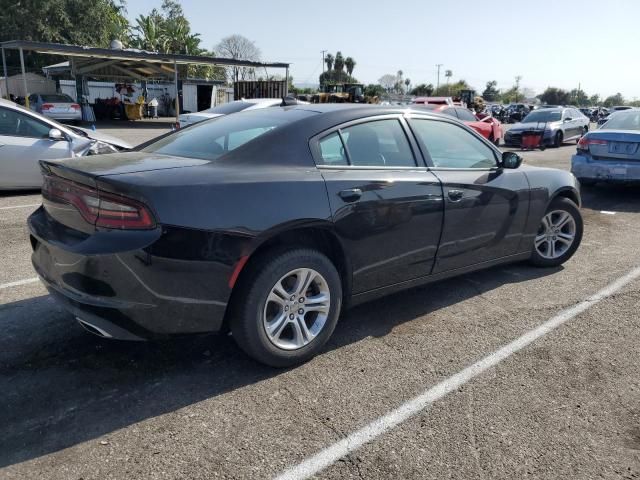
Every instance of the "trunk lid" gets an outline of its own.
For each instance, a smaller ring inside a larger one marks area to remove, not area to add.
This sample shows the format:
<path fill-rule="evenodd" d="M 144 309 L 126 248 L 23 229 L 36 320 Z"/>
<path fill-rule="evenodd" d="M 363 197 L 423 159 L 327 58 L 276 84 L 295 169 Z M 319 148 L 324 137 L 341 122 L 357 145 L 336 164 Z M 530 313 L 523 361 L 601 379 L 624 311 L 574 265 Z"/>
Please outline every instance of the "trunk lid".
<path fill-rule="evenodd" d="M 122 153 L 78 157 L 62 160 L 43 160 L 39 162 L 45 179 L 43 190 L 43 206 L 49 216 L 62 225 L 86 233 L 91 233 L 95 231 L 95 225 L 87 222 L 78 208 L 71 203 L 60 199 L 58 195 L 48 194 L 48 189 L 54 189 L 58 194 L 69 187 L 65 182 L 71 182 L 80 193 L 85 192 L 88 197 L 94 195 L 99 196 L 99 178 L 135 173 L 142 173 L 157 170 L 169 169 L 193 166 L 210 163 L 206 160 L 169 156 L 143 152 L 128 152 Z"/>
<path fill-rule="evenodd" d="M 596 159 L 609 159 L 633 161 L 640 161 L 640 132 L 631 130 L 597 130 L 588 134 L 588 141 L 602 141 L 607 143 L 595 143 L 589 144 L 589 153 Z"/>

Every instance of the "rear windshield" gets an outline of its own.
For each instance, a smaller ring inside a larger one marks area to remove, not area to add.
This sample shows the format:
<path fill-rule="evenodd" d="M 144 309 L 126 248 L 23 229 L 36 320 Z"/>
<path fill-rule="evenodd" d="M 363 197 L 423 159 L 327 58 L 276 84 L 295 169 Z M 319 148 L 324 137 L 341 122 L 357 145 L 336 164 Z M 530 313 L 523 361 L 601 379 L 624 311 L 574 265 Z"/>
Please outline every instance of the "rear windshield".
<path fill-rule="evenodd" d="M 524 118 L 523 123 L 532 122 L 555 122 L 561 120 L 561 111 L 538 110 L 529 114 Z"/>
<path fill-rule="evenodd" d="M 602 129 L 627 130 L 640 130 L 640 110 L 636 111 L 625 111 L 611 115 L 610 119 L 600 128 Z"/>
<path fill-rule="evenodd" d="M 306 116 L 314 114 L 314 112 L 302 110 L 268 109 L 259 109 L 245 112 L 235 115 L 228 115 L 201 122 L 160 139 L 142 149 L 142 151 L 168 155 L 209 160 L 213 160 L 269 132 Z"/>
<path fill-rule="evenodd" d="M 74 103 L 74 101 L 70 96 L 63 94 L 42 94 L 40 95 L 44 102 L 57 103 Z"/>
<path fill-rule="evenodd" d="M 234 101 L 204 110 L 203 112 L 208 113 L 221 114 L 226 115 L 239 112 L 255 104 L 249 102 L 239 101 Z"/>

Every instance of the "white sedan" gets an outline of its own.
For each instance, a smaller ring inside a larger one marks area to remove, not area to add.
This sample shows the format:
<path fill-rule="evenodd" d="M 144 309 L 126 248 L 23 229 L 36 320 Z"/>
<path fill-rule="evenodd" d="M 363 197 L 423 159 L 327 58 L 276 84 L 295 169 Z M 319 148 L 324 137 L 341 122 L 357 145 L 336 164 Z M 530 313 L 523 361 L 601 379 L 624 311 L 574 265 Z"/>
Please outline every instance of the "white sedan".
<path fill-rule="evenodd" d="M 115 137 L 91 130 L 63 125 L 7 100 L 0 99 L 0 190 L 35 189 L 40 188 L 43 181 L 39 165 L 40 159 L 59 159 L 71 157 L 104 153 L 112 153 L 124 150 L 130 150 L 132 146 Z"/>
<path fill-rule="evenodd" d="M 238 112 L 248 110 L 283 106 L 295 104 L 305 104 L 309 103 L 287 97 L 286 100 L 279 98 L 271 98 L 243 99 L 227 103 L 195 113 L 186 113 L 179 116 L 179 123 L 181 128 L 196 123 L 213 118 Z"/>
<path fill-rule="evenodd" d="M 40 94 L 36 93 L 29 96 L 30 108 L 35 111 L 47 117 L 55 119 L 55 120 L 77 122 L 82 120 L 81 106 L 69 96 L 65 94 Z"/>

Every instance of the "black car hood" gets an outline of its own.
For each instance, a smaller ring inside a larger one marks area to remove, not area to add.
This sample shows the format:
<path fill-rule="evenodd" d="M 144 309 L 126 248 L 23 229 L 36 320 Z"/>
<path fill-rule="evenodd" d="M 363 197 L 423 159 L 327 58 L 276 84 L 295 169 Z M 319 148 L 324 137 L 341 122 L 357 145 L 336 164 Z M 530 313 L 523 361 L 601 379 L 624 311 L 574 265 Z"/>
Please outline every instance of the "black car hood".
<path fill-rule="evenodd" d="M 197 166 L 211 162 L 207 160 L 163 155 L 146 152 L 124 152 L 118 153 L 77 157 L 56 161 L 47 161 L 46 164 L 57 165 L 64 169 L 69 169 L 79 171 L 90 177 L 107 176 L 175 168 Z"/>

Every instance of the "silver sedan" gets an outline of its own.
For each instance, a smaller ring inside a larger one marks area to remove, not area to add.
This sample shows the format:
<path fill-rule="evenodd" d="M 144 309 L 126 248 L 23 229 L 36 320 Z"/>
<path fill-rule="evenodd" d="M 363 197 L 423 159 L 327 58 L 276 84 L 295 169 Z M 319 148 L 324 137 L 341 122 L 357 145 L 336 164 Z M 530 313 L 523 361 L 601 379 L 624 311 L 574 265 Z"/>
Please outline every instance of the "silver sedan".
<path fill-rule="evenodd" d="M 86 129 L 64 126 L 35 112 L 26 109 L 12 102 L 0 99 L 0 190 L 32 189 L 42 187 L 42 178 L 38 162 L 42 159 L 54 159 L 103 153 L 111 153 L 131 149 L 131 145 L 114 137 Z"/>

